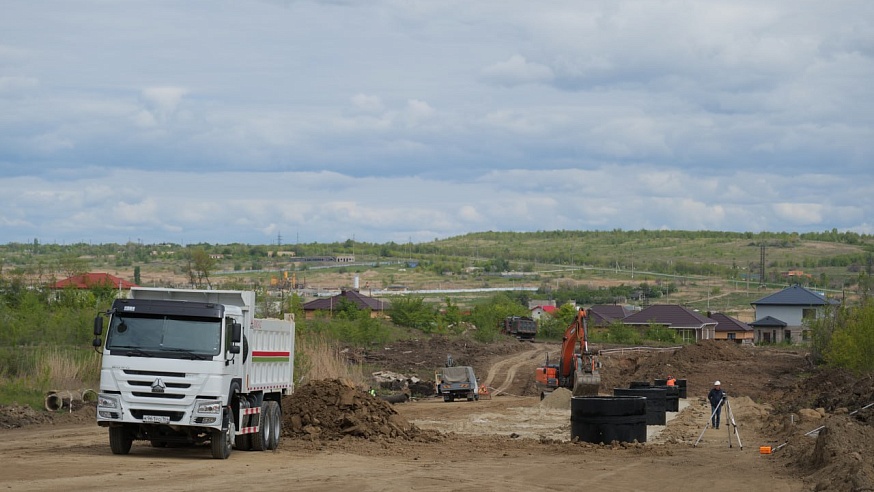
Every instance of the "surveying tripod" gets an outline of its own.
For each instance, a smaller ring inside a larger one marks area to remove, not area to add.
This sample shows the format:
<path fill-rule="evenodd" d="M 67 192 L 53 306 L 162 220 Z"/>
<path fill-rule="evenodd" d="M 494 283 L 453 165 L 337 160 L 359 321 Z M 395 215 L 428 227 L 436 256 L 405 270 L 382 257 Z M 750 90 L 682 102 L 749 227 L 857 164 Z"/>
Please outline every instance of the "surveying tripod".
<path fill-rule="evenodd" d="M 742 451 L 743 447 L 734 416 L 727 396 L 723 396 L 723 397 L 712 412 L 704 428 L 693 446 L 697 446 L 703 437 L 708 427 L 710 426 L 718 412 L 722 411 L 723 405 L 726 410 L 726 417 L 728 432 L 728 438 L 729 448 L 733 447 L 732 440 L 732 430 Z"/>

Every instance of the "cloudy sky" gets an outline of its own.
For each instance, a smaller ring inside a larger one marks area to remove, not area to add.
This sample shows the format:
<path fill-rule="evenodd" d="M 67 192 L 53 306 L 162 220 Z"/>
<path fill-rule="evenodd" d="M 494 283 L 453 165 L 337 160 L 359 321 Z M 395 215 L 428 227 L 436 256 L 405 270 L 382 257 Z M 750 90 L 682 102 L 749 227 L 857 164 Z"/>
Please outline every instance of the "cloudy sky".
<path fill-rule="evenodd" d="M 0 242 L 194 242 L 263 244 L 330 241 L 419 242 L 479 231 L 662 229 L 749 231 L 820 231 L 834 229 L 874 234 L 874 3 L 869 0 L 548 1 L 486 0 L 73 1 L 6 0 L 0 16 Z"/>

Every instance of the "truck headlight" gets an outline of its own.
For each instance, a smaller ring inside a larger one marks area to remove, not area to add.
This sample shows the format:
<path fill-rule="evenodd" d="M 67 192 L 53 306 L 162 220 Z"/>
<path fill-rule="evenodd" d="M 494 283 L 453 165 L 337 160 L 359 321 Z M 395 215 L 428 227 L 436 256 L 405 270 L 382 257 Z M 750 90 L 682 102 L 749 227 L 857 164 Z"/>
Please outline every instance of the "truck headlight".
<path fill-rule="evenodd" d="M 97 401 L 97 406 L 102 408 L 117 409 L 119 408 L 119 403 L 117 397 L 108 396 L 103 394 L 99 394 Z"/>
<path fill-rule="evenodd" d="M 196 413 L 203 414 L 219 414 L 222 409 L 222 405 L 220 401 L 216 400 L 217 401 L 204 401 L 198 403 L 196 409 Z"/>

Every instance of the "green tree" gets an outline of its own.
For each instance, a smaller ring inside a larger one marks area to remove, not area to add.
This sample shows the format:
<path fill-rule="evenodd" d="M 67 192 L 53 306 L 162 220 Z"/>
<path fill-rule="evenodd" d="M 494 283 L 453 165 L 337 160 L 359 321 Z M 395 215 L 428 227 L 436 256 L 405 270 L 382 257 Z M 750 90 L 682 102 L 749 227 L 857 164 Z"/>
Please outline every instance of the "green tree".
<path fill-rule="evenodd" d="M 411 296 L 393 299 L 389 316 L 393 323 L 399 326 L 418 329 L 428 332 L 434 328 L 437 315 L 436 311 L 425 303 L 422 297 Z"/>
<path fill-rule="evenodd" d="M 869 372 L 874 371 L 874 302 L 868 302 L 863 305 L 848 311 L 842 323 L 836 325 L 824 354 L 828 364 L 853 370 Z"/>
<path fill-rule="evenodd" d="M 529 313 L 526 307 L 520 305 L 505 294 L 501 293 L 496 295 L 492 298 L 475 306 L 467 317 L 467 320 L 477 327 L 473 337 L 479 341 L 488 342 L 496 340 L 500 335 L 500 331 L 499 327 L 503 319 L 509 316 L 527 316 Z"/>
<path fill-rule="evenodd" d="M 209 276 L 215 267 L 217 261 L 202 247 L 196 247 L 190 251 L 187 257 L 187 263 L 184 269 L 189 277 L 190 283 L 200 289 L 205 282 L 208 287 L 211 287 L 211 282 Z"/>

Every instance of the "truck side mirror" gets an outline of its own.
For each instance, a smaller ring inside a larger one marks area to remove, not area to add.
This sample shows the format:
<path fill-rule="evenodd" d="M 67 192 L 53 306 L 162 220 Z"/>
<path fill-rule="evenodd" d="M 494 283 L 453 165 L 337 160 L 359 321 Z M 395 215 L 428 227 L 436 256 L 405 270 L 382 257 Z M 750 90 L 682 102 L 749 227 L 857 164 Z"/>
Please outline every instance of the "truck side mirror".
<path fill-rule="evenodd" d="M 234 322 L 232 325 L 231 342 L 234 344 L 239 344 L 242 340 L 242 327 L 240 323 Z"/>
<path fill-rule="evenodd" d="M 229 353 L 234 354 L 239 354 L 241 350 L 239 345 L 232 345 L 228 350 Z"/>
<path fill-rule="evenodd" d="M 94 318 L 93 332 L 95 337 L 92 341 L 92 346 L 96 348 L 100 347 L 102 343 L 100 337 L 103 331 L 103 318 L 99 315 Z"/>

